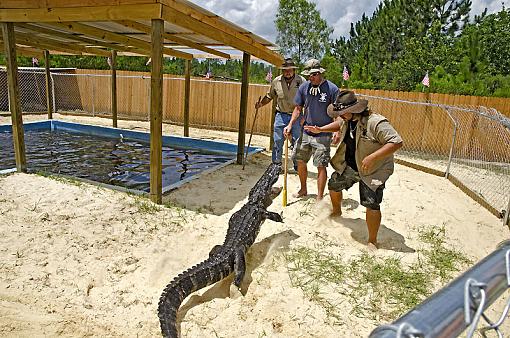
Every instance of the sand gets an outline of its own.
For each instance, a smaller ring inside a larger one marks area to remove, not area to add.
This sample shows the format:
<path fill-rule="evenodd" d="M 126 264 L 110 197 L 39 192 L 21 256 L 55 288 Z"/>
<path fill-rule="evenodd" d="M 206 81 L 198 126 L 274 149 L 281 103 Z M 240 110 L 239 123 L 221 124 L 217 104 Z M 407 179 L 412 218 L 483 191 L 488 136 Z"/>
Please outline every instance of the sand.
<path fill-rule="evenodd" d="M 243 205 L 250 189 L 270 162 L 270 153 L 266 151 L 249 159 L 244 172 L 238 165 L 230 165 L 193 181 L 165 196 L 164 201 L 173 207 L 158 207 L 139 197 L 87 184 L 27 174 L 0 175 L 0 337 L 65 336 L 158 336 L 160 331 L 156 310 L 159 297 L 163 289 L 176 275 L 206 258 L 210 249 L 223 241 L 229 217 Z M 247 257 L 248 271 L 242 287 L 244 297 L 229 298 L 229 278 L 195 293 L 184 301 L 179 316 L 182 337 L 366 337 L 380 322 L 346 313 L 340 322 L 329 320 L 324 308 L 306 297 L 301 289 L 292 285 L 282 254 L 298 246 L 313 247 L 324 238 L 335 243 L 336 250 L 346 257 L 354 257 L 367 251 L 364 209 L 359 203 L 357 189 L 351 189 L 345 195 L 342 218 L 329 218 L 329 200 L 315 203 L 316 185 L 314 168 L 309 166 L 308 198 L 296 199 L 291 196 L 298 188 L 298 176 L 289 174 L 288 207 L 282 207 L 280 195 L 268 209 L 283 214 L 284 223 L 266 221 Z M 379 235 L 380 249 L 370 254 L 382 257 L 397 257 L 406 262 L 416 261 L 420 242 L 417 234 L 420 228 L 445 226 L 447 244 L 463 252 L 475 262 L 492 252 L 498 243 L 508 238 L 509 231 L 502 222 L 476 203 L 445 179 L 399 165 L 388 182 L 382 207 L 383 219 Z M 192 129 L 190 136 L 236 142 L 237 133 Z M 57 114 L 56 119 L 110 125 L 108 119 L 63 116 Z M 148 123 L 120 120 L 119 127 L 147 131 Z M 182 127 L 165 125 L 163 133 L 182 135 Z M 267 148 L 269 138 L 255 135 L 251 142 Z M 506 295 L 493 305 L 495 314 L 501 311 Z M 45 118 L 40 116 L 26 116 L 25 121 Z M 10 123 L 10 118 L 0 116 L 0 123 Z"/>

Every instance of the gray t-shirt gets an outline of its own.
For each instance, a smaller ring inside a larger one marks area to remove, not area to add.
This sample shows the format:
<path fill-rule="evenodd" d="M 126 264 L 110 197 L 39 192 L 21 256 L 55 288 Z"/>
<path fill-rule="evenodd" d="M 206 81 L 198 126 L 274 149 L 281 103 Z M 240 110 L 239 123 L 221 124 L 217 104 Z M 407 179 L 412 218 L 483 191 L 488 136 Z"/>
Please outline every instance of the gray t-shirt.
<path fill-rule="evenodd" d="M 327 107 L 334 102 L 339 92 L 338 88 L 335 84 L 328 80 L 324 80 L 318 87 L 319 90 L 316 95 L 311 95 L 310 90 L 312 87 L 310 81 L 306 81 L 299 87 L 294 100 L 295 104 L 304 108 L 303 112 L 306 116 L 305 125 L 325 126 L 333 121 L 333 119 L 327 115 Z M 310 135 L 326 135 L 327 133 L 314 134 L 308 133 Z"/>

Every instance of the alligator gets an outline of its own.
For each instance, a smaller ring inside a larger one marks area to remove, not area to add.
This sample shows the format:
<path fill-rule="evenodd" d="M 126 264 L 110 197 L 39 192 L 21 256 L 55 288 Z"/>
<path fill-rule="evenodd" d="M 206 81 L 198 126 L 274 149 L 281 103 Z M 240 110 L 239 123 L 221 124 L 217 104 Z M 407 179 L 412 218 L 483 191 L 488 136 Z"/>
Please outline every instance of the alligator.
<path fill-rule="evenodd" d="M 232 286 L 240 290 L 240 286 L 245 274 L 245 254 L 254 242 L 263 222 L 267 219 L 279 222 L 283 222 L 281 215 L 267 210 L 272 201 L 271 188 L 276 182 L 281 171 L 281 164 L 271 164 L 250 191 L 248 201 L 230 217 L 227 233 L 223 244 L 214 246 L 206 260 L 190 268 L 177 276 L 166 286 L 159 299 L 158 312 L 163 337 L 178 338 L 176 319 L 179 307 L 187 296 L 200 289 L 213 284 L 234 273 L 234 278 Z"/>

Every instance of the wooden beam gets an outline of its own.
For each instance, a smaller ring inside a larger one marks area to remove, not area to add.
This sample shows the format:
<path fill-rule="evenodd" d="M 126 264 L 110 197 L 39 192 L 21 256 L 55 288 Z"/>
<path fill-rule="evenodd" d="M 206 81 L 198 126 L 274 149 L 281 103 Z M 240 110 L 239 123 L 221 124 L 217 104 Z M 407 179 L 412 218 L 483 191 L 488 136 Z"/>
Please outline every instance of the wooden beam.
<path fill-rule="evenodd" d="M 48 116 L 48 119 L 52 120 L 52 99 L 51 101 L 52 95 L 51 77 L 50 74 L 50 54 L 48 50 L 44 50 L 45 68 L 45 74 L 46 96 L 46 100 Z"/>
<path fill-rule="evenodd" d="M 245 142 L 246 125 L 247 113 L 248 91 L 249 85 L 249 77 L 250 55 L 246 51 L 243 55 L 243 62 L 242 79 L 241 88 L 240 109 L 239 124 L 238 143 L 237 160 L 237 164 L 242 164 L 245 150 L 244 148 Z"/>
<path fill-rule="evenodd" d="M 13 23 L 1 23 L 3 32 L 3 39 L 5 42 L 4 48 L 5 52 L 7 67 L 7 73 L 9 100 L 9 104 L 11 112 L 12 128 L 13 141 L 15 154 L 16 167 L 18 172 L 26 172 L 26 160 L 24 136 L 24 132 L 21 107 L 19 86 L 17 70 L 16 47 L 14 28 Z"/>
<path fill-rule="evenodd" d="M 185 91 L 184 96 L 185 94 L 184 101 L 184 135 L 185 137 L 189 137 L 189 119 L 190 97 L 190 85 L 191 73 L 192 61 L 190 60 L 186 60 L 185 63 Z"/>
<path fill-rule="evenodd" d="M 21 44 L 28 45 L 46 50 L 53 50 L 51 49 L 66 51 L 72 51 L 79 54 L 84 53 L 108 57 L 110 54 L 108 51 L 96 48 L 89 47 L 85 47 L 77 44 L 72 44 L 60 42 L 56 40 L 44 38 L 30 34 L 21 33 L 17 32 L 16 35 L 17 42 Z"/>
<path fill-rule="evenodd" d="M 116 50 L 112 50 L 111 53 L 111 110 L 112 114 L 113 126 L 115 128 L 117 128 L 117 87 L 116 58 L 117 54 Z"/>
<path fill-rule="evenodd" d="M 162 204 L 162 121 L 163 109 L 162 100 L 163 92 L 162 88 L 163 76 L 163 39 L 162 34 L 164 30 L 164 22 L 160 19 L 152 19 L 152 24 L 151 45 L 152 43 L 151 66 L 151 91 L 150 114 L 150 198 L 154 203 Z"/>
<path fill-rule="evenodd" d="M 165 39 L 173 41 L 179 44 L 193 48 L 199 50 L 228 59 L 230 58 L 230 55 L 202 45 L 194 42 L 174 35 L 169 33 L 164 32 L 163 36 Z M 139 23 L 135 21 L 126 20 L 116 21 L 116 22 L 126 27 L 132 28 L 141 32 L 150 33 L 151 28 L 149 26 Z"/>
<path fill-rule="evenodd" d="M 109 5 L 136 4 L 156 3 L 158 0 L 84 0 L 80 1 L 60 0 L 46 0 L 42 1 L 38 0 L 2 0 L 1 7 L 4 8 L 41 8 L 64 7 L 74 7 L 89 6 L 94 4 Z"/>
<path fill-rule="evenodd" d="M 18 23 L 14 26 L 30 30 L 34 32 L 53 36 L 63 38 L 67 40 L 72 40 L 85 43 L 91 45 L 96 46 L 100 46 L 121 51 L 133 53 L 137 53 L 143 55 L 150 55 L 149 51 L 126 47 L 119 44 L 108 43 L 97 39 L 92 39 L 79 35 L 72 34 L 43 27 L 30 24 Z"/>
<path fill-rule="evenodd" d="M 270 50 L 266 47 L 247 36 L 241 33 L 225 24 L 220 22 L 213 17 L 208 16 L 201 13 L 189 6 L 173 0 L 162 0 L 163 5 L 162 12 L 162 18 L 167 21 L 226 44 L 242 51 L 247 52 L 256 57 L 276 65 L 283 63 L 283 57 L 279 54 Z"/>
<path fill-rule="evenodd" d="M 41 59 L 44 58 L 44 53 L 39 49 L 32 48 L 26 47 L 16 46 L 16 51 L 17 55 L 25 56 L 30 57 L 36 57 Z M 3 40 L 0 40 L 0 50 L 2 50 L 5 48 L 4 45 Z"/>
<path fill-rule="evenodd" d="M 75 22 L 60 22 L 58 23 L 47 23 L 51 26 L 79 33 L 96 38 L 101 40 L 119 43 L 127 47 L 132 46 L 139 49 L 150 51 L 151 49 L 151 43 L 138 39 L 111 32 L 98 28 Z M 185 59 L 191 59 L 193 58 L 192 54 L 187 53 L 168 48 L 163 48 L 163 54 L 173 56 Z"/>
<path fill-rule="evenodd" d="M 147 20 L 153 18 L 159 18 L 161 13 L 161 4 L 155 3 L 143 4 L 119 5 L 117 4 L 109 6 L 89 6 L 65 8 L 60 7 L 46 8 L 28 8 L 6 9 L 1 4 L 0 17 L 0 21 L 21 22 L 47 22 L 70 21 L 99 21 L 122 20 Z"/>

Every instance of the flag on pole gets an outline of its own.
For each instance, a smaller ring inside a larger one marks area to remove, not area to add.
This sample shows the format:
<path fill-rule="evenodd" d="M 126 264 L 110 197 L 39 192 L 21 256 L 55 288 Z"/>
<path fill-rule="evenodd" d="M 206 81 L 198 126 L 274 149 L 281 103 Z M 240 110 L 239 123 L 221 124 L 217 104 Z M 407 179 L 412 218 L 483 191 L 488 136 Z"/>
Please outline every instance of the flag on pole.
<path fill-rule="evenodd" d="M 111 58 L 109 57 L 107 58 L 107 62 L 110 68 L 111 66 L 112 68 Z"/>
<path fill-rule="evenodd" d="M 151 63 L 151 59 L 150 57 L 146 63 L 146 67 L 147 66 Z"/>
<path fill-rule="evenodd" d="M 430 83 L 428 72 L 427 70 L 425 77 L 424 75 L 424 77 L 422 81 L 422 84 L 427 87 L 429 87 Z"/>
<path fill-rule="evenodd" d="M 272 80 L 272 68 L 270 67 L 265 79 L 266 79 L 266 81 L 270 83 Z"/>
<path fill-rule="evenodd" d="M 33 67 L 38 67 L 39 65 L 39 60 L 35 57 L 33 57 L 32 60 Z"/>
<path fill-rule="evenodd" d="M 349 80 L 349 78 L 350 76 L 346 66 L 344 64 L 343 75 L 343 80 L 345 81 Z"/>

